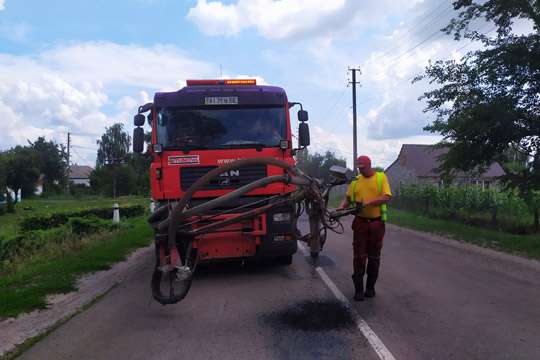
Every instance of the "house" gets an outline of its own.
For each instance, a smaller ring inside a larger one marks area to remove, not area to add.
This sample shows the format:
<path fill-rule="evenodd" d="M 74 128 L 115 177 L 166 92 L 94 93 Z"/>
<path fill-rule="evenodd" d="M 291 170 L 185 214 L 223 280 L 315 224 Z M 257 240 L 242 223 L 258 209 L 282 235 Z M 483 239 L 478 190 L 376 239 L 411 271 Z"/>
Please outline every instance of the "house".
<path fill-rule="evenodd" d="M 389 180 L 393 192 L 398 194 L 400 186 L 404 184 L 418 183 L 442 185 L 443 181 L 440 175 L 436 170 L 440 164 L 438 157 L 448 152 L 448 148 L 439 148 L 432 145 L 404 144 L 401 149 L 397 159 L 387 168 L 385 172 Z M 496 182 L 498 177 L 504 175 L 504 171 L 499 164 L 493 163 L 483 174 L 470 174 L 458 172 L 454 180 L 455 183 L 462 184 L 472 184 L 481 185 L 483 188 L 488 187 Z"/>
<path fill-rule="evenodd" d="M 70 166 L 69 177 L 69 181 L 75 185 L 79 185 L 90 186 L 90 175 L 93 170 L 93 168 L 89 166 L 82 166 L 74 164 L 75 165 Z"/>

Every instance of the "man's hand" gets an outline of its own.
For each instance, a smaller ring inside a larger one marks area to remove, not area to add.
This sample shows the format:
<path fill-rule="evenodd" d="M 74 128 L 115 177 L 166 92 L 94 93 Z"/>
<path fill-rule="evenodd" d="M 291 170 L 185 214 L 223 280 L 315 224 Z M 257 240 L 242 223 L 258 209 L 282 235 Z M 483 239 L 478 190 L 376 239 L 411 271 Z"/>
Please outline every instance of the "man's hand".
<path fill-rule="evenodd" d="M 341 205 L 336 209 L 341 210 L 348 208 L 350 205 L 350 203 L 348 197 L 345 197 L 341 204 Z"/>
<path fill-rule="evenodd" d="M 362 205 L 366 207 L 369 206 L 377 206 L 388 202 L 392 198 L 388 195 L 383 195 L 383 196 L 372 200 L 367 202 Z"/>

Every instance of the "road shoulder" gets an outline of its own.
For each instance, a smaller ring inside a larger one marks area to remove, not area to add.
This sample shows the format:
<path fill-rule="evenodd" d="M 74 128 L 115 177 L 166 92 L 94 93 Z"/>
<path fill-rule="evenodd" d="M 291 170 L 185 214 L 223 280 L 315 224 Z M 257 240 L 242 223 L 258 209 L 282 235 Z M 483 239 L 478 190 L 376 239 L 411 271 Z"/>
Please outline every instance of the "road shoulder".
<path fill-rule="evenodd" d="M 152 247 L 148 246 L 134 251 L 126 260 L 115 264 L 108 270 L 96 272 L 82 277 L 78 280 L 76 291 L 65 294 L 58 294 L 48 297 L 49 307 L 45 310 L 37 310 L 19 316 L 15 318 L 9 318 L 0 322 L 0 357 L 12 357 L 8 354 L 16 352 L 18 347 L 34 338 L 38 337 L 54 328 L 63 321 L 72 317 L 125 279 L 151 257 Z"/>
<path fill-rule="evenodd" d="M 406 235 L 408 234 L 419 237 L 425 240 L 435 242 L 443 245 L 489 257 L 493 259 L 505 261 L 514 263 L 514 264 L 526 267 L 536 271 L 540 271 L 540 261 L 523 257 L 518 255 L 515 255 L 489 248 L 484 247 L 463 241 L 454 239 L 449 237 L 415 230 L 392 224 L 387 224 L 388 229 Z"/>

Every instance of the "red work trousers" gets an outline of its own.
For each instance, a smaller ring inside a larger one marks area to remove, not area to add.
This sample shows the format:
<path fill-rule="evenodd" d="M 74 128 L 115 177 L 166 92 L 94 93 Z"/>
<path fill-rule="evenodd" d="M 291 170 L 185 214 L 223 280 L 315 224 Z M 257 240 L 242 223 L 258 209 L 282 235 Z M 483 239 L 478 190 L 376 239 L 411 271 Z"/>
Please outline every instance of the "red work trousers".
<path fill-rule="evenodd" d="M 380 257 L 383 244 L 383 239 L 385 232 L 385 223 L 379 219 L 373 220 L 355 217 L 352 225 L 353 235 L 353 267 L 354 271 L 353 278 L 357 277 L 362 278 L 366 272 L 366 264 L 367 268 L 368 282 L 374 284 L 378 276 L 380 263 Z"/>

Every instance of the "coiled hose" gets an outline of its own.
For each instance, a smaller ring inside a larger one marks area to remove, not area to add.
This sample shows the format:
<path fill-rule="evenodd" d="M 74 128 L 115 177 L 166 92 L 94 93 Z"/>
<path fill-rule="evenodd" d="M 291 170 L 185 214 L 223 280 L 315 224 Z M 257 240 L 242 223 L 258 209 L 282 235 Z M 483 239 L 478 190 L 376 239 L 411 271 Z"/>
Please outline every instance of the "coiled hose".
<path fill-rule="evenodd" d="M 205 226 L 191 232 L 181 232 L 187 240 L 186 250 L 179 253 L 177 247 L 177 232 L 183 221 L 192 216 L 202 214 L 210 210 L 232 201 L 256 189 L 276 182 L 299 185 L 301 187 L 308 187 L 312 186 L 312 180 L 290 164 L 284 161 L 273 158 L 252 158 L 235 161 L 212 170 L 200 178 L 190 187 L 180 201 L 174 204 L 168 204 L 157 209 L 149 218 L 150 223 L 158 233 L 166 236 L 159 236 L 162 240 L 156 242 L 156 263 L 152 279 L 152 292 L 155 299 L 162 304 L 169 304 L 176 303 L 185 298 L 191 286 L 193 272 L 199 258 L 196 252 L 191 246 L 194 237 L 232 223 L 252 218 L 286 202 L 297 202 L 305 198 L 305 193 L 301 190 L 296 192 L 288 198 L 244 212 L 230 219 Z M 241 187 L 223 196 L 190 209 L 186 209 L 194 194 L 203 188 L 222 173 L 252 165 L 270 165 L 284 169 L 286 174 L 266 177 Z M 163 274 L 168 274 L 170 290 L 168 295 L 164 295 L 161 290 L 161 283 Z M 182 283 L 180 293 L 175 292 L 175 283 Z M 169 259 L 163 264 L 163 258 Z"/>

